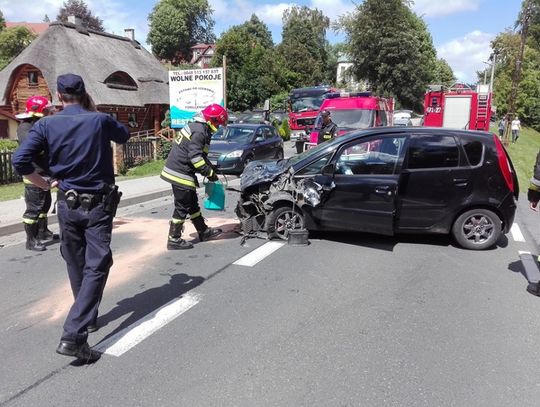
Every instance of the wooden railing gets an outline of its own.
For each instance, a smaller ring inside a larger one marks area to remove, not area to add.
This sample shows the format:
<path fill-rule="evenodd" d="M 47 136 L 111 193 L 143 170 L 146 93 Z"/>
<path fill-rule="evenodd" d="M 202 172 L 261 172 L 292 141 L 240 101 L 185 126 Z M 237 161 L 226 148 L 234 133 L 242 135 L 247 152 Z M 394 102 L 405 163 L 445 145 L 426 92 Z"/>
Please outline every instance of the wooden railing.
<path fill-rule="evenodd" d="M 22 182 L 22 177 L 18 174 L 13 167 L 12 163 L 13 153 L 12 151 L 0 151 L 0 184 L 6 184 L 18 182 Z"/>

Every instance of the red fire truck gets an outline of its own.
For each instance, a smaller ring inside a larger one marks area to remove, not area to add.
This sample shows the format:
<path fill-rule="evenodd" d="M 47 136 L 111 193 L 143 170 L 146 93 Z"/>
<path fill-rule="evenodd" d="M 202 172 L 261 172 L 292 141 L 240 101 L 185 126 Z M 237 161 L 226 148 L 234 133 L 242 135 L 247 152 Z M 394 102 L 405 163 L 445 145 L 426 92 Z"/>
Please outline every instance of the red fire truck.
<path fill-rule="evenodd" d="M 426 126 L 478 130 L 489 131 L 491 111 L 492 94 L 489 89 L 489 85 L 478 85 L 476 91 L 464 84 L 454 84 L 449 89 L 441 85 L 431 85 L 425 95 L 424 108 L 424 126 Z"/>
<path fill-rule="evenodd" d="M 298 153 L 303 151 L 303 146 L 306 141 L 309 141 L 309 132 L 314 124 L 321 105 L 328 93 L 337 91 L 337 89 L 325 85 L 319 86 L 295 89 L 291 91 L 288 101 L 289 111 L 289 126 L 291 130 L 291 140 L 295 140 Z"/>

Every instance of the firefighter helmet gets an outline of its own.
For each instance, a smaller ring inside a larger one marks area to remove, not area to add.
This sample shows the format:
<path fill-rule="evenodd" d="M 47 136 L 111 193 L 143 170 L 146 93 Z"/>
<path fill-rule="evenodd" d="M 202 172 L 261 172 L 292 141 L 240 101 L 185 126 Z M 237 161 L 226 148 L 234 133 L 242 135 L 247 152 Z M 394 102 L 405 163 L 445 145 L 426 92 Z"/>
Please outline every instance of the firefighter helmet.
<path fill-rule="evenodd" d="M 228 121 L 228 114 L 225 108 L 218 104 L 211 104 L 204 109 L 203 109 L 201 113 L 206 121 L 212 123 L 213 126 L 217 127 L 226 125 Z"/>
<path fill-rule="evenodd" d="M 16 115 L 16 118 L 23 119 L 35 117 L 39 118 L 45 116 L 45 109 L 52 107 L 52 105 L 46 97 L 40 96 L 33 96 L 28 99 L 26 103 L 25 112 L 20 114 Z"/>

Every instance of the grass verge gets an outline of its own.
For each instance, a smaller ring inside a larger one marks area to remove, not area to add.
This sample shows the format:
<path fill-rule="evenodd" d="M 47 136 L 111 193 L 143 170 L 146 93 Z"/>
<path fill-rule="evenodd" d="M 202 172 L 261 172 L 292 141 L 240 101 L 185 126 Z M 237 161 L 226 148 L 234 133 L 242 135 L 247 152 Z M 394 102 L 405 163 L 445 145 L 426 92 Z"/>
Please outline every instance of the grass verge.
<path fill-rule="evenodd" d="M 524 128 L 521 132 L 519 139 L 515 144 L 509 144 L 507 150 L 511 158 L 519 180 L 520 191 L 526 193 L 533 172 L 537 154 L 540 150 L 540 133 L 530 128 Z"/>
<path fill-rule="evenodd" d="M 5 201 L 9 200 L 18 199 L 24 196 L 24 185 L 21 181 L 20 183 L 9 184 L 0 186 L 0 201 Z"/>

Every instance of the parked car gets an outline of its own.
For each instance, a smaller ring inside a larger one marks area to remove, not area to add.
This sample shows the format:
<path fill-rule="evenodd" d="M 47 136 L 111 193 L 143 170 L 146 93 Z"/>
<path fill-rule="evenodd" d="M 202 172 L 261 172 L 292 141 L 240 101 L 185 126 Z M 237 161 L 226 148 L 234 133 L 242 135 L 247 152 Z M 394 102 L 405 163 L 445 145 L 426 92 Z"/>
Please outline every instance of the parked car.
<path fill-rule="evenodd" d="M 333 139 L 288 160 L 250 164 L 241 176 L 241 195 L 236 211 L 243 224 L 255 229 L 267 231 L 270 238 L 287 239 L 290 230 L 305 228 L 309 230 L 332 230 L 377 233 L 387 235 L 403 233 L 450 233 L 459 245 L 468 249 L 480 250 L 492 247 L 502 235 L 509 231 L 513 223 L 519 190 L 517 177 L 510 159 L 498 137 L 490 133 L 475 131 L 463 131 L 438 128 L 406 128 L 382 127 L 353 132 Z"/>
<path fill-rule="evenodd" d="M 223 173 L 241 173 L 246 165 L 253 160 L 272 159 L 279 159 L 283 158 L 283 142 L 281 138 L 274 127 L 270 125 L 250 124 L 233 124 L 220 129 L 213 135 L 208 155 L 209 160 Z"/>
<path fill-rule="evenodd" d="M 412 126 L 412 112 L 408 110 L 402 110 L 394 112 L 393 119 L 393 125 L 396 126 Z"/>

